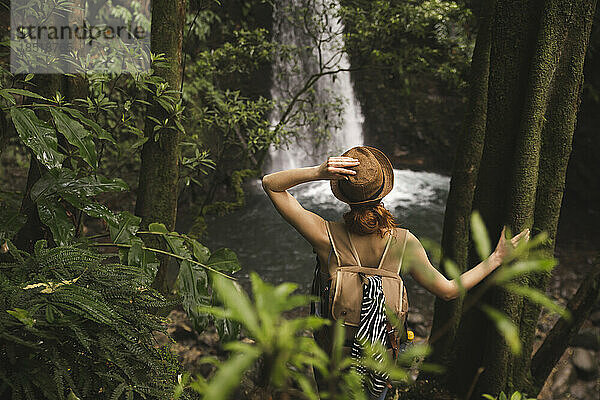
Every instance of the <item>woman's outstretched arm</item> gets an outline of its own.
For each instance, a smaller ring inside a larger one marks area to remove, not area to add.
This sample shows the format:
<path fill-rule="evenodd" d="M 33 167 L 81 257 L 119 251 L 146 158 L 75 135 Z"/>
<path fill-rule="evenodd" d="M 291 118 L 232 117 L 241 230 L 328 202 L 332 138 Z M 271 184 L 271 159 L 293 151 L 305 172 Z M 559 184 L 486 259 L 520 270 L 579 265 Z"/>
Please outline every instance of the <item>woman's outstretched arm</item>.
<path fill-rule="evenodd" d="M 348 157 L 329 157 L 327 161 L 318 166 L 292 169 L 281 171 L 266 175 L 262 179 L 262 185 L 265 191 L 282 217 L 296 229 L 315 248 L 329 245 L 324 219 L 314 213 L 303 208 L 298 201 L 286 190 L 301 183 L 319 180 L 344 179 L 346 175 L 355 174 L 356 172 L 348 168 L 358 165 L 358 160 Z"/>
<path fill-rule="evenodd" d="M 459 284 L 456 279 L 449 280 L 431 264 L 425 251 L 419 240 L 409 232 L 408 232 L 405 260 L 411 276 L 421 285 L 435 295 L 446 300 L 450 300 L 459 296 L 460 292 Z M 503 229 L 499 240 L 495 250 L 489 257 L 474 267 L 463 273 L 460 277 L 460 281 L 465 290 L 469 290 L 502 264 L 503 261 L 512 249 L 517 245 L 520 240 L 529 240 L 529 229 L 524 230 L 508 241 L 505 237 L 505 230 Z"/>

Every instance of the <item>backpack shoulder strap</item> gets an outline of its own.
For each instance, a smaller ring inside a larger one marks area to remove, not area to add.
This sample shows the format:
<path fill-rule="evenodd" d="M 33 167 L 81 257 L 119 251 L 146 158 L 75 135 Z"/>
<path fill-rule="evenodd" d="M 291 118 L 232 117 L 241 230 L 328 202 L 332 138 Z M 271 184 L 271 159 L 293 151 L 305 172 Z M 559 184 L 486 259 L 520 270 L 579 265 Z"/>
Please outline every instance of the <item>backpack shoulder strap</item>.
<path fill-rule="evenodd" d="M 404 255 L 406 246 L 408 230 L 400 228 L 395 230 L 394 234 L 390 235 L 380 262 L 380 268 L 400 274 L 400 272 Z M 393 242 L 393 248 L 390 252 L 390 248 Z"/>
<path fill-rule="evenodd" d="M 402 251 L 400 257 L 400 258 L 397 269 L 399 274 L 401 273 L 402 263 L 406 248 L 407 243 L 408 231 L 409 233 L 408 229 L 403 229 L 402 249 Z"/>
<path fill-rule="evenodd" d="M 348 265 L 360 265 L 360 260 L 358 259 L 358 255 L 354 246 L 351 241 L 349 233 L 346 228 L 344 223 L 340 223 L 331 221 L 326 221 L 329 238 L 330 241 L 337 259 L 337 267 Z"/>
<path fill-rule="evenodd" d="M 352 254 L 355 259 L 356 263 L 356 265 L 361 266 L 360 257 L 359 259 L 358 253 L 352 241 L 350 233 L 347 229 L 345 229 Z"/>
<path fill-rule="evenodd" d="M 377 268 L 380 269 L 382 268 L 383 264 L 384 261 L 388 251 L 391 240 L 392 240 L 393 234 L 390 232 L 387 239 L 386 244 L 379 263 Z"/>

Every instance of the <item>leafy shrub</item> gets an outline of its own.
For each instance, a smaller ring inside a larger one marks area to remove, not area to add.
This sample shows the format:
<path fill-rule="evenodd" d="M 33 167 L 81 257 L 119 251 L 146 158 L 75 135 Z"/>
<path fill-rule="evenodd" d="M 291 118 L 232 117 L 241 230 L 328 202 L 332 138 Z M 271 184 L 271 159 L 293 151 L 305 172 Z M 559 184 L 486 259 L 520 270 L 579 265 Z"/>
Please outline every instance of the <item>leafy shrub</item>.
<path fill-rule="evenodd" d="M 180 368 L 169 349 L 156 347 L 152 331 L 164 331 L 164 320 L 152 312 L 169 304 L 159 293 L 143 284 L 140 267 L 107 263 L 105 257 L 76 247 L 66 246 L 47 249 L 45 241 L 37 241 L 33 255 L 24 253 L 9 245 L 14 262 L 0 264 L 0 397 L 18 399 L 66 399 L 82 398 L 107 399 L 132 398 L 166 399 L 172 391 Z"/>
<path fill-rule="evenodd" d="M 510 400 L 535 400 L 535 398 L 531 398 L 527 397 L 528 396 L 517 391 L 516 391 L 510 396 Z M 507 400 L 509 399 L 507 395 L 503 392 L 500 392 L 499 396 L 498 397 L 494 397 L 488 394 L 484 394 L 482 398 L 489 400 Z"/>
<path fill-rule="evenodd" d="M 330 399 L 366 399 L 360 376 L 353 367 L 356 360 L 343 356 L 342 350 L 345 334 L 341 325 L 336 326 L 332 356 L 325 353 L 310 336 L 303 335 L 303 331 L 319 328 L 331 321 L 314 316 L 303 316 L 287 319 L 284 314 L 308 303 L 310 296 L 293 294 L 298 285 L 287 282 L 276 286 L 263 282 L 256 273 L 251 273 L 253 300 L 230 280 L 219 275 L 212 274 L 213 287 L 224 307 L 200 307 L 205 311 L 217 317 L 235 321 L 241 324 L 250 340 L 228 342 L 223 347 L 231 352 L 230 358 L 222 364 L 219 360 L 206 358 L 202 361 L 219 364 L 216 374 L 208 379 L 199 376 L 189 383 L 189 387 L 202 394 L 204 399 L 217 400 L 229 399 L 242 380 L 243 376 L 255 367 L 258 371 L 255 381 L 258 398 L 277 398 L 275 394 L 283 392 L 294 393 L 296 398 L 318 399 L 310 377 L 310 368 L 317 368 L 324 378 L 329 391 L 326 395 Z M 401 355 L 397 366 L 380 346 L 367 344 L 361 364 L 380 372 L 386 371 L 392 380 L 404 382 L 408 381 L 408 373 L 400 366 L 411 364 L 414 358 L 424 356 L 428 350 L 427 346 L 415 345 Z M 187 374 L 178 387 L 177 392 L 188 386 Z M 383 353 L 382 363 L 376 361 L 376 355 Z"/>

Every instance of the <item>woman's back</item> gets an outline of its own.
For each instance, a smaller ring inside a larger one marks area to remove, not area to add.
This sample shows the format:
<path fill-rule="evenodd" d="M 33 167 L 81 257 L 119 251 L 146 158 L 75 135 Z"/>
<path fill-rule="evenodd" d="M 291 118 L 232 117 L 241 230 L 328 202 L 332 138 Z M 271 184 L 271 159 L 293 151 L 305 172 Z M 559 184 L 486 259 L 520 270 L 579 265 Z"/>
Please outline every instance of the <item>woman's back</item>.
<path fill-rule="evenodd" d="M 382 237 L 377 233 L 366 235 L 360 235 L 348 232 L 343 221 L 327 221 L 330 232 L 330 240 L 333 240 L 333 249 L 331 245 L 326 249 L 320 249 L 317 253 L 319 257 L 321 265 L 327 265 L 330 275 L 338 266 L 347 265 L 358 265 L 377 268 L 382 260 L 384 269 L 398 271 L 401 263 L 404 241 L 405 229 L 395 228 L 389 231 Z M 390 242 L 386 252 L 386 244 L 391 233 L 392 235 Z M 381 259 L 385 251 L 385 259 Z"/>

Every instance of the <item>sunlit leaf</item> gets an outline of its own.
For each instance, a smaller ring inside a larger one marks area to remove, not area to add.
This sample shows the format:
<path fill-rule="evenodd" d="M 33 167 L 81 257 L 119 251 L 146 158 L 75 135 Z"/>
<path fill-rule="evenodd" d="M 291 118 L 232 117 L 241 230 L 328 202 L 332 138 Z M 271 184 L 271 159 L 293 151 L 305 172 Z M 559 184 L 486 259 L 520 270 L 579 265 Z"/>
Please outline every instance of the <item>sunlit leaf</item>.
<path fill-rule="evenodd" d="M 449 259 L 444 259 L 444 267 L 448 276 L 452 279 L 456 281 L 461 296 L 464 296 L 466 292 L 461 280 L 461 273 L 456 265 L 453 261 Z"/>
<path fill-rule="evenodd" d="M 203 393 L 205 399 L 218 400 L 224 400 L 229 399 L 231 393 L 239 384 L 239 378 L 256 360 L 260 354 L 258 350 L 248 351 L 242 354 L 233 355 L 229 360 L 222 364 Z"/>
<path fill-rule="evenodd" d="M 516 354 L 520 354 L 521 348 L 521 340 L 520 342 L 518 327 L 510 319 L 507 315 L 496 309 L 485 304 L 481 304 L 482 309 L 494 323 L 496 327 L 503 337 L 513 353 Z"/>
<path fill-rule="evenodd" d="M 150 223 L 149 226 L 148 230 L 151 232 L 155 233 L 159 233 L 164 234 L 169 233 L 169 232 L 165 225 L 161 223 Z"/>
<path fill-rule="evenodd" d="M 542 272 L 546 273 L 551 271 L 557 263 L 557 259 L 533 259 L 531 260 L 527 260 L 515 262 L 513 265 L 504 265 L 497 270 L 494 275 L 494 279 L 497 284 L 502 284 L 509 281 L 515 277 L 525 275 L 534 272 Z"/>
<path fill-rule="evenodd" d="M 240 321 L 253 337 L 260 336 L 260 330 L 259 323 L 257 318 L 256 311 L 252 305 L 247 295 L 242 291 L 230 280 L 213 273 L 211 279 L 213 283 L 213 287 L 217 294 L 219 299 L 223 302 L 224 306 L 232 311 L 235 315 L 236 319 Z"/>
<path fill-rule="evenodd" d="M 525 297 L 531 301 L 559 315 L 565 319 L 569 320 L 571 316 L 568 310 L 560 306 L 553 301 L 542 292 L 534 288 L 530 287 L 523 286 L 515 284 L 506 284 L 505 287 L 509 290 L 515 293 Z"/>
<path fill-rule="evenodd" d="M 472 213 L 470 223 L 471 221 L 471 231 L 473 240 L 475 244 L 476 249 L 481 259 L 486 259 L 490 255 L 491 251 L 491 246 L 490 241 L 487 230 L 483 221 L 479 213 L 476 211 Z"/>
<path fill-rule="evenodd" d="M 16 308 L 12 310 L 6 310 L 7 314 L 8 313 L 17 319 L 26 326 L 31 327 L 34 325 L 35 321 L 28 311 L 24 309 L 18 308 Z"/>

